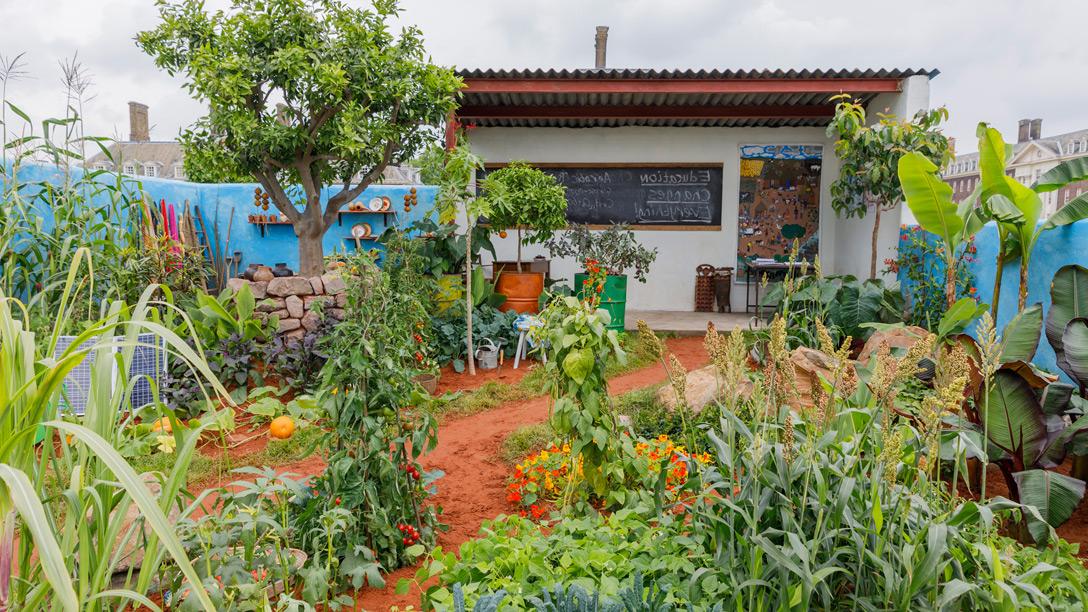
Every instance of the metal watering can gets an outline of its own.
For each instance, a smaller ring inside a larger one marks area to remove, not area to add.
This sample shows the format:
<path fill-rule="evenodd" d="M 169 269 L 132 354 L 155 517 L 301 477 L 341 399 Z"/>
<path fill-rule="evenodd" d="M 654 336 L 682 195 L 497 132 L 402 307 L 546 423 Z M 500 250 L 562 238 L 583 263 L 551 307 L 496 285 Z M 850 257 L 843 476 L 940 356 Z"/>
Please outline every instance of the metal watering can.
<path fill-rule="evenodd" d="M 488 338 L 482 338 L 475 352 L 475 357 L 479 368 L 485 370 L 489 370 L 498 368 L 498 360 L 500 348 L 494 344 L 492 340 Z"/>

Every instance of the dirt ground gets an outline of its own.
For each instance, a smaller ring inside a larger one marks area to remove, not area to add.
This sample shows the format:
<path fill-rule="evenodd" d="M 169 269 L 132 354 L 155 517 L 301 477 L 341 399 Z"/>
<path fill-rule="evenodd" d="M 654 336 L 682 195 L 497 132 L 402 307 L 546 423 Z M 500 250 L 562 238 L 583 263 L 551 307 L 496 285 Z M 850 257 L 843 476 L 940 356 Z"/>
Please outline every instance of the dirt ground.
<path fill-rule="evenodd" d="M 445 422 L 439 430 L 439 441 L 435 450 L 421 460 L 427 469 L 441 468 L 446 474 L 438 483 L 438 493 L 431 501 L 444 509 L 440 520 L 451 528 L 438 536 L 438 544 L 448 551 L 456 551 L 462 543 L 478 534 L 482 522 L 513 510 L 505 498 L 505 483 L 511 469 L 497 457 L 505 437 L 521 426 L 546 421 L 549 410 L 549 398 L 542 397 L 508 405 L 482 413 Z M 394 591 L 397 581 L 414 575 L 416 567 L 407 567 L 387 575 L 387 587 L 383 589 L 364 589 L 356 595 L 356 609 L 385 612 L 392 606 L 419 605 L 419 591 L 415 590 L 406 595 L 396 595 Z M 665 382 L 666 375 L 659 363 L 612 379 L 609 384 L 609 393 L 616 395 Z M 667 345 L 689 370 L 706 364 L 707 357 L 701 336 L 667 339 Z M 447 388 L 468 388 L 481 384 L 488 378 L 482 376 L 479 382 L 458 380 L 443 374 L 442 385 Z"/>

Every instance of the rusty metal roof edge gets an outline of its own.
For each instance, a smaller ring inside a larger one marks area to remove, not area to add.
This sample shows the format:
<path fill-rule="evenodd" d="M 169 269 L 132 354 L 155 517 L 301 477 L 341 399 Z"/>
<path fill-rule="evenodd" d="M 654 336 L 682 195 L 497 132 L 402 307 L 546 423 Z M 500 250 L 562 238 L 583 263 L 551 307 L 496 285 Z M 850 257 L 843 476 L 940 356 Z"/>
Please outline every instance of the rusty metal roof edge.
<path fill-rule="evenodd" d="M 496 69 L 466 68 L 455 71 L 463 78 L 482 79 L 692 79 L 749 79 L 753 80 L 768 79 L 863 79 L 904 78 L 923 75 L 933 79 L 941 73 L 936 69 L 815 69 L 773 69 L 751 70 L 689 69 L 649 69 L 627 68 L 583 69 Z"/>

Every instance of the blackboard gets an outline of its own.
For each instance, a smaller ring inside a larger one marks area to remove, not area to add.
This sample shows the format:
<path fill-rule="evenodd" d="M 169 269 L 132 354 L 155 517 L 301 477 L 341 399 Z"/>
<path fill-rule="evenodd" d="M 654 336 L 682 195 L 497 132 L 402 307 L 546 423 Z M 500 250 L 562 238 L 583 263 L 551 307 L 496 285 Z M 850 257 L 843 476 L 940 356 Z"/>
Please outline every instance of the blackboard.
<path fill-rule="evenodd" d="M 720 229 L 722 216 L 722 166 L 709 164 L 659 165 L 565 165 L 531 164 L 556 177 L 565 187 L 568 204 L 567 217 L 571 223 L 603 226 L 616 223 L 653 228 Z M 487 168 L 494 170 L 501 166 L 495 165 Z"/>

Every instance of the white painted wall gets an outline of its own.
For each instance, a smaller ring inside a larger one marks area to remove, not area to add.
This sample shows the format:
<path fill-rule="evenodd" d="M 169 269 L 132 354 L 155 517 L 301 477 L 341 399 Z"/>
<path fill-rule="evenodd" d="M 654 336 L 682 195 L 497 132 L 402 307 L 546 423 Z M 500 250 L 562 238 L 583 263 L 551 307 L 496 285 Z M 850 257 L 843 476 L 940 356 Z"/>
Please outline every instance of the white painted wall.
<path fill-rule="evenodd" d="M 824 145 L 824 157 L 821 172 L 820 214 L 821 218 L 820 254 L 825 273 L 868 276 L 872 219 L 838 219 L 831 206 L 830 186 L 837 176 L 840 166 L 823 128 L 667 128 L 645 127 L 598 128 L 480 128 L 471 131 L 470 137 L 474 152 L 493 163 L 521 160 L 539 163 L 649 163 L 660 162 L 723 163 L 723 206 L 721 231 L 636 231 L 638 241 L 660 251 L 645 284 L 629 282 L 628 307 L 632 309 L 691 311 L 694 305 L 695 266 L 702 264 L 737 267 L 740 145 L 748 144 L 793 144 Z M 898 237 L 899 211 L 887 213 L 879 244 L 881 253 L 893 253 Z M 573 260 L 557 260 L 552 263 L 552 277 L 571 280 L 581 267 Z M 495 237 L 499 259 L 514 259 L 516 245 L 512 235 L 503 241 Z M 733 293 L 733 309 L 743 312 L 745 299 L 743 279 L 737 279 Z M 548 253 L 535 245 L 523 249 L 523 258 Z M 893 94 L 887 102 L 899 102 Z"/>

